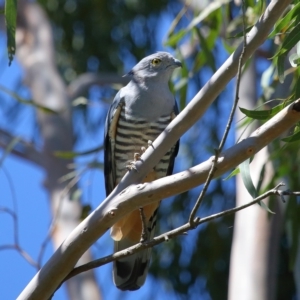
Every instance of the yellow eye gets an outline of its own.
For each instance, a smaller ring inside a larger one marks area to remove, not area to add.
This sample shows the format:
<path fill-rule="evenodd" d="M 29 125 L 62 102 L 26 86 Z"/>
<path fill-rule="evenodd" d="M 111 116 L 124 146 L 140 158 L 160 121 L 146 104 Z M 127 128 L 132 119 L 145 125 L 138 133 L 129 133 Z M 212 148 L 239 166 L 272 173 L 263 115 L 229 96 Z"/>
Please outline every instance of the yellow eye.
<path fill-rule="evenodd" d="M 153 59 L 151 63 L 152 63 L 153 66 L 156 66 L 160 64 L 161 60 L 157 58 L 156 58 L 154 59 Z"/>

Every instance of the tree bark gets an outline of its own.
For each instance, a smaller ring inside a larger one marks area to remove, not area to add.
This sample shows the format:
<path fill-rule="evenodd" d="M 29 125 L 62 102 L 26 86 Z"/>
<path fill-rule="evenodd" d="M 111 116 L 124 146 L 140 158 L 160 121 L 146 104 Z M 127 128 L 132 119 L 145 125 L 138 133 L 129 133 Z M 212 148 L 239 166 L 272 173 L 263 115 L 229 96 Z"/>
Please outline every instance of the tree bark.
<path fill-rule="evenodd" d="M 258 205 L 255 205 L 246 210 L 236 213 L 235 218 L 233 239 L 230 264 L 229 293 L 228 299 L 231 300 L 243 299 L 247 300 L 262 299 L 260 300 L 274 299 L 276 290 L 276 268 L 278 259 L 279 241 L 281 232 L 280 228 L 282 224 L 282 213 L 278 205 L 276 205 L 275 215 L 268 216 L 268 212 Z M 254 58 L 249 67 L 243 74 L 240 87 L 239 106 L 248 109 L 254 109 L 256 106 L 257 93 L 256 92 L 256 72 Z M 251 174 L 255 187 L 260 179 L 260 173 L 264 164 L 266 164 L 265 175 L 263 180 L 264 184 L 270 182 L 274 172 L 270 161 L 268 162 L 269 155 L 267 146 L 254 156 L 255 157 L 251 164 Z M 245 187 L 240 175 L 238 175 L 236 181 L 236 199 L 237 207 L 249 202 L 253 199 Z M 236 130 L 238 140 L 241 134 L 245 138 L 257 126 L 254 122 L 243 134 L 244 128 Z M 242 120 L 243 114 L 238 110 L 236 114 L 237 120 Z M 269 198 L 264 201 L 268 204 Z"/>

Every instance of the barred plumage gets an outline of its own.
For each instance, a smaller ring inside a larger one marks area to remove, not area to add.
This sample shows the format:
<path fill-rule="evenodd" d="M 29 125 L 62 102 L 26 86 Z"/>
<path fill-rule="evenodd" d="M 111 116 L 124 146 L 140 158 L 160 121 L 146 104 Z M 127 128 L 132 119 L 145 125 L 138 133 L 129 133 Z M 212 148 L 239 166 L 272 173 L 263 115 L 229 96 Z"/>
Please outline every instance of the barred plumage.
<path fill-rule="evenodd" d="M 145 149 L 149 146 L 148 141 L 154 141 L 159 134 L 165 129 L 178 112 L 176 101 L 169 89 L 168 82 L 174 69 L 181 66 L 180 62 L 166 52 L 159 52 L 145 58 L 127 74 L 132 77 L 130 82 L 118 92 L 110 108 L 106 121 L 105 130 L 104 169 L 106 193 L 110 194 L 127 171 L 128 166 L 133 170 L 132 162 L 136 161 Z M 113 276 L 115 285 L 122 290 L 137 290 L 145 283 L 151 256 L 151 248 L 150 248 L 113 262 Z M 140 241 L 142 230 L 142 224 L 139 210 L 135 210 L 114 224 L 111 230 L 111 236 L 114 240 L 114 250 L 119 251 L 131 246 Z M 164 176 L 172 174 L 175 157 L 178 151 L 179 143 L 178 141 L 145 177 L 143 182 L 150 182 Z M 156 213 L 161 199 L 157 198 L 152 204 L 143 207 L 144 216 L 148 240 L 153 239 L 157 216 Z"/>
<path fill-rule="evenodd" d="M 148 148 L 148 141 L 154 141 L 157 137 L 171 121 L 171 115 L 163 116 L 152 122 L 148 122 L 146 119 L 133 116 L 126 112 L 125 107 L 122 108 L 118 122 L 116 134 L 115 151 L 116 160 L 115 158 L 116 170 L 116 183 L 117 185 L 127 171 L 127 165 L 134 160 L 134 153 L 141 153 L 141 148 L 143 147 Z M 155 167 L 154 169 L 157 173 L 157 178 L 160 178 L 166 175 L 170 160 L 170 150 L 166 154 Z"/>

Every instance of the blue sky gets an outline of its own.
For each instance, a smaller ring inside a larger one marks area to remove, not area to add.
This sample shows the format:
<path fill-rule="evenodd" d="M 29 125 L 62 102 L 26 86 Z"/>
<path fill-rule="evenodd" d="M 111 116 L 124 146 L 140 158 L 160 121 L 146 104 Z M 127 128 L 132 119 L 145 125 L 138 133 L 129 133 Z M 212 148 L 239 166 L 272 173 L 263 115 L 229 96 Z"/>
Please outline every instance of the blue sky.
<path fill-rule="evenodd" d="M 49 202 L 47 194 L 43 186 L 45 175 L 42 169 L 38 168 L 34 165 L 12 155 L 7 155 L 0 169 L 0 207 L 8 208 L 15 212 L 18 218 L 18 235 L 21 248 L 36 260 L 39 254 L 41 245 L 45 238 L 52 218 L 49 213 Z M 0 263 L 2 270 L 0 274 L 1 299 L 15 299 L 35 274 L 37 270 L 29 264 L 16 250 L 7 249 L 0 251 Z M 110 299 L 128 299 L 137 298 L 149 299 L 154 296 L 157 300 L 159 295 L 164 299 L 172 296 L 160 285 L 155 285 L 153 290 L 153 280 L 150 275 L 144 287 L 138 291 L 133 293 L 120 292 L 113 286 L 111 272 L 111 265 L 109 264 L 97 270 L 97 277 L 104 295 Z M 1 35 L 0 40 L 0 46 L 2 50 L 0 78 L 0 84 L 13 91 L 21 77 L 22 70 L 15 58 L 10 68 L 8 65 L 5 36 Z M 94 183 L 103 183 L 103 174 L 99 171 L 94 171 L 86 173 L 80 181 L 80 185 L 83 189 L 83 200 L 88 199 L 92 201 L 94 209 L 104 197 L 103 185 Z M 3 110 L 0 111 L 0 128 L 9 129 L 16 136 L 20 136 L 25 139 L 30 139 L 33 132 L 34 109 L 29 106 L 24 108 L 13 126 L 4 122 Z M 0 238 L 0 246 L 14 244 L 14 223 L 12 218 L 8 213 L 0 212 L 0 224 L 2 231 Z M 112 241 L 107 233 L 97 244 L 93 250 L 96 258 L 112 253 Z M 162 20 L 161 32 L 156 35 L 157 40 L 162 41 L 171 19 L 165 16 Z M 86 140 L 78 146 L 78 150 L 86 150 L 99 145 L 99 141 Z M 48 243 L 43 259 L 44 264 L 53 252 L 52 243 Z M 67 299 L 65 289 L 61 288 L 55 294 L 54 299 L 61 300 Z M 0 101 L 15 101 L 2 92 L 0 92 Z M 30 96 L 25 87 L 19 92 L 25 98 Z M 0 148 L 0 160 L 4 152 Z M 125 64 L 125 69 L 131 67 Z"/>
<path fill-rule="evenodd" d="M 51 221 L 48 196 L 43 186 L 43 181 L 45 177 L 43 170 L 19 158 L 9 155 L 5 159 L 0 169 L 0 207 L 6 207 L 15 211 L 14 202 L 17 202 L 17 210 L 20 245 L 33 259 L 37 259 L 41 245 L 45 238 Z M 2 268 L 0 275 L 0 290 L 2 299 L 15 299 L 35 274 L 36 270 L 14 250 L 1 250 L 0 255 L 0 264 Z M 149 275 L 144 287 L 135 292 L 121 292 L 115 288 L 112 282 L 111 263 L 96 270 L 97 278 L 106 299 L 154 299 L 178 299 L 164 283 L 156 281 Z M 85 174 L 80 181 L 80 186 L 83 191 L 82 199 L 84 203 L 91 203 L 93 208 L 97 207 L 100 201 L 105 199 L 103 173 L 97 169 Z M 0 61 L 0 84 L 14 91 L 22 70 L 15 59 L 10 67 L 8 67 L 5 37 L 0 36 L 0 48 L 3 49 Z M 30 139 L 33 133 L 34 108 L 28 106 L 23 109 L 21 114 L 13 125 L 4 123 L 3 110 L 0 110 L 0 128 L 10 128 L 15 136 L 20 136 L 25 139 Z M 0 238 L 0 246 L 13 243 L 14 229 L 12 219 L 8 214 L 0 212 L 0 224 L 2 231 Z M 97 242 L 97 246 L 92 248 L 95 258 L 99 258 L 112 252 L 112 241 L 108 233 Z M 102 141 L 102 131 L 100 127 L 98 138 L 92 138 L 88 136 L 76 146 L 76 150 L 82 151 L 98 146 Z M 172 20 L 171 16 L 167 14 L 161 17 L 159 29 L 156 36 L 157 44 L 161 44 Z M 55 293 L 54 300 L 67 300 L 65 289 L 61 288 Z M 44 264 L 53 253 L 52 243 L 48 243 L 43 259 Z M 99 104 L 93 108 L 91 117 L 96 117 L 100 110 L 109 109 L 103 104 Z M 199 283 L 203 292 L 201 300 L 211 299 L 205 291 L 205 281 Z M 15 101 L 6 95 L 0 91 L 0 101 Z M 129 59 L 125 64 L 124 74 L 131 69 L 133 62 Z M 23 97 L 30 97 L 26 88 L 22 88 L 20 92 Z M 92 156 L 78 159 L 77 162 L 85 162 L 90 160 Z M 226 89 L 227 98 L 232 96 L 232 89 Z M 179 160 L 178 164 L 180 168 L 185 166 L 185 162 Z M 207 71 L 203 81 L 207 80 L 211 73 Z M 228 102 L 226 102 L 226 107 L 221 108 L 223 112 L 229 109 Z M 96 100 L 98 95 L 96 90 L 93 94 Z M 191 90 L 189 100 L 195 91 Z M 224 61 L 225 57 L 219 57 L 220 61 Z M 169 50 L 162 47 L 156 50 Z M 3 153 L 0 148 L 0 160 Z M 199 294 L 195 295 L 195 299 L 199 299 Z M 224 114 L 224 122 L 228 114 Z M 226 183 L 232 188 L 232 184 Z M 207 157 L 212 154 L 206 153 Z"/>

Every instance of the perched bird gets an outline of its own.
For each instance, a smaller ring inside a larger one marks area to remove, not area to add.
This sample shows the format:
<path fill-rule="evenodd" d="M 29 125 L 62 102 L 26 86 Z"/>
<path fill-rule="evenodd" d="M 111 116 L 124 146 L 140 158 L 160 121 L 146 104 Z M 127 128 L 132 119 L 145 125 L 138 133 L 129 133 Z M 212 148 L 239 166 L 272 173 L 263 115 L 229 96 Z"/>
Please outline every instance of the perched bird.
<path fill-rule="evenodd" d="M 110 194 L 128 170 L 135 169 L 134 164 L 146 149 L 166 127 L 178 113 L 177 105 L 174 97 L 169 89 L 169 81 L 174 69 L 181 66 L 181 62 L 166 52 L 159 52 L 143 58 L 126 76 L 130 76 L 131 81 L 117 93 L 106 118 L 105 131 L 104 167 L 106 194 Z M 111 227 L 111 236 L 114 241 L 114 251 L 120 251 L 138 243 L 141 239 L 143 223 L 146 231 L 147 240 L 153 238 L 156 221 L 156 214 L 161 199 L 157 199 L 156 203 L 143 207 L 143 214 L 138 210 L 127 215 Z M 150 248 L 114 262 L 113 269 L 113 277 L 115 285 L 122 290 L 137 290 L 144 284 L 148 271 L 151 254 Z M 154 168 L 146 177 L 143 182 L 149 182 L 173 173 L 174 158 L 179 150 L 179 140 L 164 156 Z M 142 216 L 145 221 L 142 223 Z"/>

